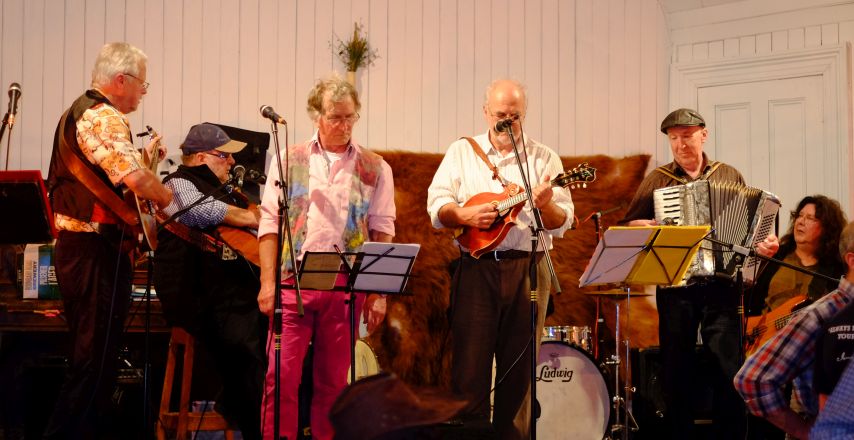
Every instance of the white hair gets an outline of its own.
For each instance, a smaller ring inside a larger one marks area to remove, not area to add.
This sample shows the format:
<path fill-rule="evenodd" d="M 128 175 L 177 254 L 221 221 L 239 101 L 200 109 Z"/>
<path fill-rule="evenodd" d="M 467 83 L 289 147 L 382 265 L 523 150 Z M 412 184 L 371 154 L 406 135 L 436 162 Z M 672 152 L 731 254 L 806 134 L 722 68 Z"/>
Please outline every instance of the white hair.
<path fill-rule="evenodd" d="M 136 76 L 140 75 L 140 69 L 147 60 L 147 55 L 135 46 L 122 42 L 106 43 L 101 49 L 96 59 L 94 67 L 92 71 L 92 79 L 91 83 L 92 87 L 104 86 L 110 83 L 117 74 L 126 73 Z"/>

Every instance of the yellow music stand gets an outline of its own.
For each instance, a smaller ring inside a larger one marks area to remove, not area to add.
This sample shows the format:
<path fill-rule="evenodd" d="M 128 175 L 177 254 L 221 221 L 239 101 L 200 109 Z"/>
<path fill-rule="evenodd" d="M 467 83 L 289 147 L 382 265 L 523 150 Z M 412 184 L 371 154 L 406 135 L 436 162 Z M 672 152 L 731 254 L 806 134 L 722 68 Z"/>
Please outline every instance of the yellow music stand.
<path fill-rule="evenodd" d="M 631 284 L 673 286 L 684 284 L 684 276 L 695 256 L 704 238 L 710 232 L 710 226 L 654 226 L 632 227 L 611 227 L 604 234 L 580 279 L 580 287 L 595 285 L 613 284 L 626 285 Z"/>
<path fill-rule="evenodd" d="M 710 226 L 645 226 L 641 227 L 610 227 L 604 234 L 580 279 L 580 287 L 592 285 L 618 284 L 625 292 L 627 322 L 631 294 L 629 284 L 672 286 L 684 284 L 684 277 L 701 244 L 710 231 Z M 630 348 L 629 337 L 625 338 L 625 364 L 626 376 L 625 397 L 620 394 L 620 366 L 623 362 L 620 352 L 620 303 L 615 303 L 615 353 L 607 363 L 613 366 L 615 396 L 613 400 L 614 420 L 611 426 L 611 438 L 620 438 L 628 440 L 628 432 L 639 428 L 628 405 L 632 388 L 630 382 Z"/>

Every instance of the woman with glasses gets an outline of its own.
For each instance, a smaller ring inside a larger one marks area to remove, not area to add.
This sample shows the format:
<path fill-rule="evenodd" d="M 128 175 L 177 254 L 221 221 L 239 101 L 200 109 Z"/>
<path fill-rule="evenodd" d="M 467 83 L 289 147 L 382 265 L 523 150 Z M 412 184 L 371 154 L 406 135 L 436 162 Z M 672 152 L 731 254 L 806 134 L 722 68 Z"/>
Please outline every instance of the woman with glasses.
<path fill-rule="evenodd" d="M 814 195 L 803 198 L 792 212 L 788 231 L 780 240 L 780 246 L 774 258 L 796 266 L 811 270 L 837 279 L 845 273 L 845 266 L 840 256 L 838 248 L 841 233 L 846 224 L 846 218 L 837 201 L 822 195 Z M 837 288 L 838 283 L 817 277 L 769 262 L 759 276 L 753 288 L 748 291 L 746 298 L 747 315 L 757 316 L 774 311 L 776 315 L 787 316 L 792 310 L 787 301 L 798 303 L 802 301 L 792 299 L 803 295 L 812 303 Z M 765 419 L 750 416 L 750 439 L 784 439 L 784 433 Z M 748 354 L 763 343 L 764 338 L 760 337 L 753 343 L 748 336 Z M 806 409 L 795 399 L 791 399 L 792 409 L 803 414 Z M 747 335 L 757 334 L 748 321 Z"/>
<path fill-rule="evenodd" d="M 803 198 L 792 212 L 789 230 L 780 240 L 780 247 L 774 257 L 785 262 L 821 273 L 837 279 L 844 273 L 844 265 L 839 256 L 838 245 L 840 234 L 846 223 L 846 217 L 837 201 L 822 195 L 814 195 Z M 813 301 L 836 288 L 837 283 L 816 277 L 771 263 L 766 266 L 748 296 L 749 314 L 757 315 L 775 309 L 795 296 L 802 295 Z"/>

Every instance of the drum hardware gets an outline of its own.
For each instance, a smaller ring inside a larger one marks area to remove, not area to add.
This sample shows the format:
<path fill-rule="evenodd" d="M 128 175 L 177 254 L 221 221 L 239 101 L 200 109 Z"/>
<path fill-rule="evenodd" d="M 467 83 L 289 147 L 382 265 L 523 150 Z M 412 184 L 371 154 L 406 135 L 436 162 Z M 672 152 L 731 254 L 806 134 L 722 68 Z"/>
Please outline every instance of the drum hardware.
<path fill-rule="evenodd" d="M 588 353 L 592 353 L 593 345 L 592 333 L 590 327 L 586 326 L 547 326 L 543 328 L 542 342 L 551 341 L 564 342 L 582 349 Z"/>
<path fill-rule="evenodd" d="M 625 286 L 621 291 L 623 295 L 619 296 L 610 291 L 603 291 L 609 293 L 593 292 L 587 294 L 598 295 L 596 299 L 607 298 L 615 300 L 615 350 L 608 360 L 604 361 L 604 365 L 612 366 L 615 393 L 612 399 L 612 409 L 615 421 L 611 424 L 610 434 L 615 438 L 628 439 L 628 433 L 638 431 L 639 427 L 631 411 L 631 396 L 637 390 L 631 384 L 630 345 L 628 337 L 621 341 L 620 326 L 620 300 L 626 299 L 626 317 L 628 322 L 629 314 L 630 297 L 649 296 L 645 293 L 632 293 L 629 287 Z M 625 384 L 622 388 L 622 394 L 620 383 L 620 367 L 625 362 Z M 621 356 L 621 343 L 625 343 L 625 357 Z M 597 322 L 601 318 L 597 315 Z"/>

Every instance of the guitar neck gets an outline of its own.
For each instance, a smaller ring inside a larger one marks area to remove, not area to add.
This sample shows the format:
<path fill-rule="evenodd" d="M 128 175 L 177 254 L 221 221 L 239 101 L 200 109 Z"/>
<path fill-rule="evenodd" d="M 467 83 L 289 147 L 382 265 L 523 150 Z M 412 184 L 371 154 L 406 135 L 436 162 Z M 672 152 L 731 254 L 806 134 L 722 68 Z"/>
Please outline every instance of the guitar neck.
<path fill-rule="evenodd" d="M 517 194 L 509 197 L 497 203 L 497 210 L 502 211 L 513 208 L 515 206 L 528 200 L 527 193 L 524 191 L 522 191 Z M 563 186 L 554 180 L 550 181 L 551 186 L 556 187 Z"/>

